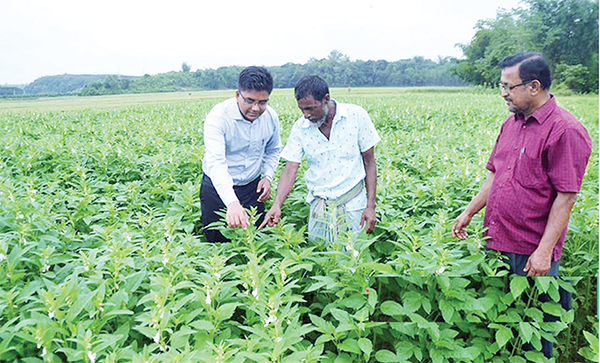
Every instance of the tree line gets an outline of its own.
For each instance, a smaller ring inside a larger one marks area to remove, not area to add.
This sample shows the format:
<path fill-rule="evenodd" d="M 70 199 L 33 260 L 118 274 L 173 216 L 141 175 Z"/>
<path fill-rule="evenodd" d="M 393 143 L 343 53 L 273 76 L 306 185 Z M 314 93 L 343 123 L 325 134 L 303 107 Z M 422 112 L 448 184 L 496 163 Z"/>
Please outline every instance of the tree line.
<path fill-rule="evenodd" d="M 348 57 L 334 50 L 324 59 L 312 59 L 304 64 L 288 63 L 281 66 L 267 67 L 272 74 L 275 88 L 293 88 L 298 80 L 306 74 L 318 74 L 323 76 L 332 87 L 391 86 L 405 87 L 410 86 L 459 86 L 465 84 L 452 71 L 452 66 L 456 63 L 456 59 L 446 58 L 439 59 L 437 62 L 420 57 L 390 62 L 384 60 L 372 61 L 350 61 Z M 243 67 L 239 66 L 221 67 L 217 69 L 198 70 L 194 72 L 189 72 L 189 65 L 183 63 L 181 72 L 172 72 L 150 76 L 146 75 L 142 77 L 131 79 L 124 79 L 113 76 L 108 77 L 103 81 L 93 82 L 85 86 L 81 93 L 83 95 L 93 95 L 119 93 L 160 92 L 187 89 L 198 89 L 207 90 L 236 88 L 238 76 Z"/>
<path fill-rule="evenodd" d="M 540 52 L 545 55 L 549 62 L 554 76 L 554 87 L 566 89 L 576 92 L 585 93 L 598 91 L 598 76 L 599 22 L 598 0 L 522 0 L 525 6 L 506 11 L 499 11 L 495 19 L 481 20 L 476 24 L 476 34 L 469 44 L 459 44 L 466 58 L 457 63 L 455 72 L 465 83 L 483 85 L 496 85 L 500 77 L 499 62 L 507 55 L 526 50 Z"/>

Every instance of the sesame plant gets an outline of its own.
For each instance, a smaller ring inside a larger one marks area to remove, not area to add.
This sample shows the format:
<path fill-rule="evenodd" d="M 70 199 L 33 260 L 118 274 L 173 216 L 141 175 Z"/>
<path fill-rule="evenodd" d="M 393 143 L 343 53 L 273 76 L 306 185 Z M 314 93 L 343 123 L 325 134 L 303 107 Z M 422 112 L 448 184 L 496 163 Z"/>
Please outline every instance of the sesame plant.
<path fill-rule="evenodd" d="M 200 225 L 199 193 L 203 150 L 202 121 L 212 106 L 222 98 L 200 97 L 187 100 L 146 102 L 145 95 L 112 105 L 94 106 L 77 109 L 12 109 L 3 104 L 0 118 L 0 361 L 45 362 L 574 362 L 598 361 L 598 153 L 595 147 L 572 215 L 559 278 L 527 278 L 508 275 L 501 255 L 485 249 L 481 212 L 471 223 L 467 240 L 452 239 L 449 226 L 486 179 L 485 165 L 502 122 L 508 112 L 497 94 L 391 89 L 335 90 L 331 92 L 336 101 L 357 103 L 366 108 L 383 140 L 375 149 L 378 167 L 377 226 L 373 234 L 350 235 L 342 229 L 332 243 L 307 239 L 306 187 L 301 177 L 283 207 L 281 224 L 259 231 L 254 228 L 233 230 L 217 224 L 232 242 L 215 244 L 205 242 Z M 597 146 L 598 102 L 593 96 L 573 96 L 559 98 L 586 126 Z M 289 90 L 276 90 L 270 101 L 281 117 L 283 142 L 299 113 Z M 542 339 L 554 342 L 556 356 L 548 360 L 539 351 Z M 561 290 L 573 293 L 573 306 L 566 310 L 559 302 Z"/>

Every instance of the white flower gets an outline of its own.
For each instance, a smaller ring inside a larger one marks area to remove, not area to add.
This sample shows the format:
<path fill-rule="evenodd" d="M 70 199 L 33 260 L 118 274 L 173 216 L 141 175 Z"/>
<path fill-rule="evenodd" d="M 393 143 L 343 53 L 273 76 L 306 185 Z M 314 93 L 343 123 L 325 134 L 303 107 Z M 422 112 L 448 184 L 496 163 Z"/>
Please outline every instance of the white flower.
<path fill-rule="evenodd" d="M 210 288 L 207 288 L 206 295 L 205 303 L 208 305 L 210 305 L 212 302 L 211 295 L 210 297 L 211 292 Z"/>
<path fill-rule="evenodd" d="M 42 352 L 42 357 L 46 355 L 47 354 L 47 350 L 46 347 L 43 347 Z"/>
<path fill-rule="evenodd" d="M 160 338 L 160 332 L 157 332 L 153 339 L 155 343 L 157 343 L 158 345 Z"/>
<path fill-rule="evenodd" d="M 51 309 L 48 314 L 49 318 L 52 319 L 53 319 L 55 315 L 53 311 Z"/>
<path fill-rule="evenodd" d="M 444 266 L 440 266 L 436 271 L 436 275 L 437 273 L 438 275 L 443 273 L 445 271 L 445 267 Z"/>
<path fill-rule="evenodd" d="M 6 260 L 6 256 L 2 253 L 0 253 L 0 262 L 1 262 L 5 260 Z"/>
<path fill-rule="evenodd" d="M 271 323 L 273 323 L 277 321 L 277 317 L 274 315 L 270 315 L 266 320 L 264 324 L 264 327 L 266 327 Z"/>
<path fill-rule="evenodd" d="M 90 351 L 88 351 L 87 354 L 88 357 L 91 362 L 94 363 L 96 358 L 96 354 Z"/>
<path fill-rule="evenodd" d="M 255 288 L 252 292 L 252 295 L 256 298 L 258 299 L 259 293 L 258 294 L 258 289 Z"/>
<path fill-rule="evenodd" d="M 345 248 L 347 252 L 351 252 L 355 258 L 359 256 L 359 252 L 354 249 L 353 246 L 349 245 L 347 246 L 345 247 L 347 248 Z"/>

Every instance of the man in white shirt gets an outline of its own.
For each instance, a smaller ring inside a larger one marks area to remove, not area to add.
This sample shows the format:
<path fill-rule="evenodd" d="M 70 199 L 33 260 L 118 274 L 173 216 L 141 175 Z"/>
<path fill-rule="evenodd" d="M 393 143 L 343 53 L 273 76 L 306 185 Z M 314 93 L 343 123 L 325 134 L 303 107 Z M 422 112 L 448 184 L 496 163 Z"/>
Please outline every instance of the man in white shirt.
<path fill-rule="evenodd" d="M 361 106 L 339 103 L 330 98 L 328 84 L 319 76 L 308 76 L 301 79 L 295 87 L 295 96 L 303 115 L 294 124 L 286 145 L 281 156 L 287 161 L 279 180 L 277 195 L 260 228 L 266 225 L 272 226 L 278 223 L 281 215 L 281 206 L 292 189 L 300 162 L 306 157 L 308 168 L 304 175 L 308 190 L 307 201 L 311 205 L 308 229 L 310 238 L 332 242 L 340 230 L 347 228 L 355 232 L 366 226 L 368 232 L 372 232 L 376 223 L 375 208 L 375 198 L 377 173 L 373 147 L 381 140 L 368 114 Z"/>
<path fill-rule="evenodd" d="M 204 138 L 205 150 L 202 167 L 204 173 L 200 192 L 202 219 L 206 239 L 211 242 L 223 242 L 228 240 L 217 230 L 208 228 L 209 224 L 220 219 L 216 211 L 226 209 L 226 221 L 228 226 L 245 228 L 249 226 L 249 217 L 244 208 L 257 207 L 260 217 L 256 224 L 262 222 L 264 207 L 263 202 L 270 197 L 271 182 L 278 163 L 281 148 L 280 127 L 277 113 L 266 103 L 273 88 L 273 80 L 271 75 L 265 68 L 252 66 L 244 69 L 240 74 L 235 97 L 224 101 L 214 106 L 207 116 L 204 125 Z"/>

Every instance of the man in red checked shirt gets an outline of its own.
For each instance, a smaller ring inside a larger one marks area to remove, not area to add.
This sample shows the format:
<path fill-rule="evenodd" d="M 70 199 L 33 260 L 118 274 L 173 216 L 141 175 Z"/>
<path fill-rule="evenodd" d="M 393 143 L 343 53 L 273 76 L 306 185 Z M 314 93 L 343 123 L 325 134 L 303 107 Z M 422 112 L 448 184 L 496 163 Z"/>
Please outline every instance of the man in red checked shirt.
<path fill-rule="evenodd" d="M 501 251 L 508 257 L 511 273 L 530 276 L 557 276 L 570 213 L 580 189 L 591 150 L 591 140 L 585 128 L 571 113 L 559 106 L 550 91 L 552 76 L 547 62 L 541 54 L 528 52 L 512 55 L 501 61 L 501 94 L 512 114 L 504 122 L 486 167 L 491 172 L 481 189 L 455 221 L 452 226 L 452 235 L 461 239 L 467 238 L 466 228 L 475 214 L 485 207 L 484 226 L 488 228 L 485 234 L 489 237 L 486 248 Z"/>
<path fill-rule="evenodd" d="M 579 191 L 591 151 L 591 140 L 584 126 L 569 112 L 556 104 L 556 100 L 549 90 L 552 78 L 547 62 L 540 53 L 520 53 L 504 59 L 500 64 L 502 71 L 500 89 L 509 109 L 513 113 L 504 123 L 486 167 L 490 173 L 482 188 L 452 225 L 453 236 L 463 239 L 467 237 L 465 229 L 475 214 L 486 206 L 484 226 L 488 228 L 485 234 L 489 237 L 487 248 L 504 252 L 510 257 L 512 273 L 532 276 L 557 275 L 570 213 Z"/>

